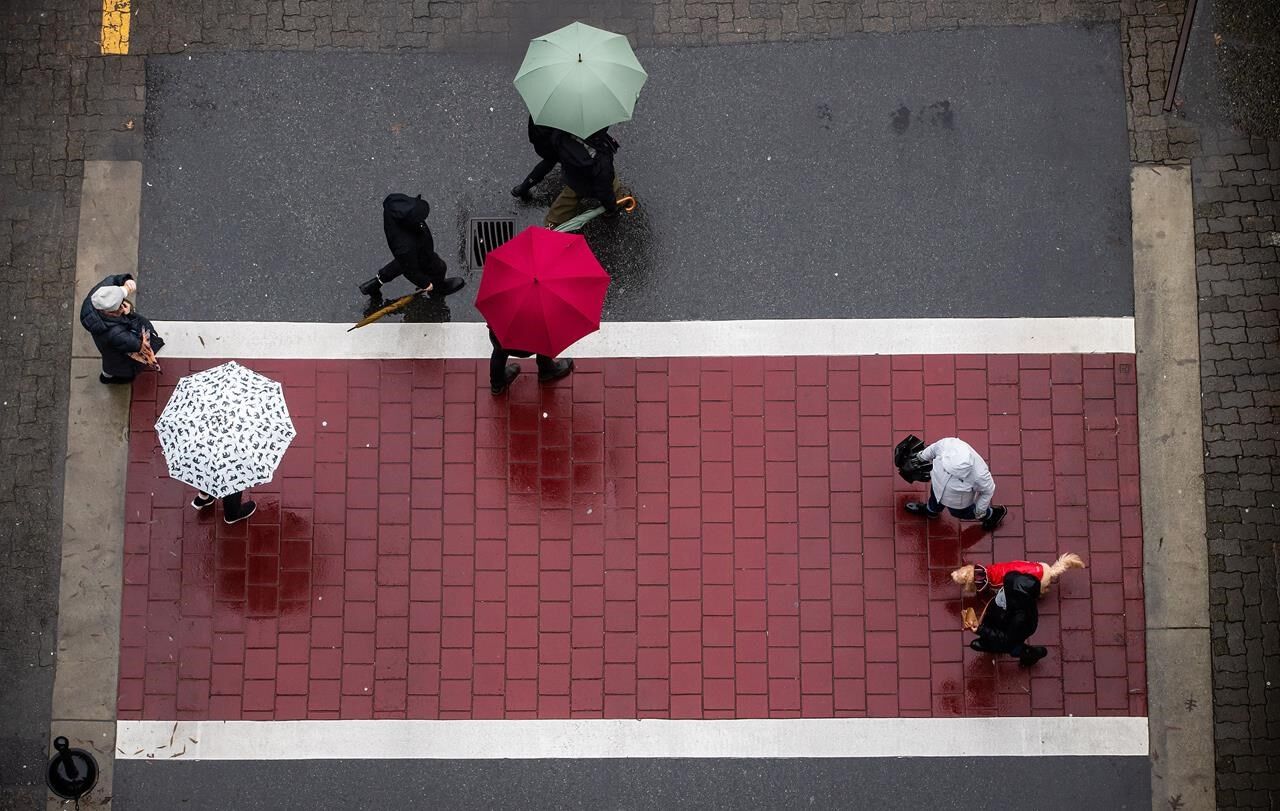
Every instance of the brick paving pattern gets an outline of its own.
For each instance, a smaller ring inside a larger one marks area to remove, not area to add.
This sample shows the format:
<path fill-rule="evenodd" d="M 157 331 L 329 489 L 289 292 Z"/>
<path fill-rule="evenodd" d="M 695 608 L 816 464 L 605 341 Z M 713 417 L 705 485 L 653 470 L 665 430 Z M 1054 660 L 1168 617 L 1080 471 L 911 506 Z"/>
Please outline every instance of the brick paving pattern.
<path fill-rule="evenodd" d="M 19 3 L 0 3 L 0 235 L 0 269 L 6 281 L 9 313 L 0 325 L 0 448 L 5 464 L 0 467 L 0 567 L 5 572 L 0 598 L 0 678 L 8 699 L 0 704 L 0 808 L 34 808 L 44 803 L 43 767 L 46 752 L 55 651 L 66 411 L 70 346 L 68 301 L 73 282 L 83 139 L 71 126 L 79 90 L 68 53 L 73 32 L 67 18 L 48 4 L 46 19 Z"/>
<path fill-rule="evenodd" d="M 1192 164 L 1199 294 L 1213 669 L 1218 803 L 1223 808 L 1274 808 L 1280 805 L 1280 689 L 1280 592 L 1277 581 L 1280 535 L 1277 451 L 1280 380 L 1280 346 L 1277 248 L 1280 244 L 1280 142 L 1251 138 L 1225 123 L 1191 124 L 1178 113 L 1161 110 L 1186 0 L 1140 0 L 1122 22 L 1122 37 L 1126 50 L 1132 160 L 1139 162 Z M 1216 15 L 1215 3 L 1201 3 L 1198 14 Z"/>
<path fill-rule="evenodd" d="M 1121 39 L 1126 61 L 1125 72 L 1131 161 L 1143 163 L 1185 163 L 1198 152 L 1198 129 L 1175 114 L 1165 114 L 1163 106 L 1179 37 L 1179 27 L 1186 4 L 1185 0 L 1130 0 L 1121 19 Z M 1207 12 L 1203 3 L 1201 14 Z"/>
<path fill-rule="evenodd" d="M 487 392 L 486 363 L 473 361 L 259 362 L 251 365 L 282 380 L 299 433 L 274 484 L 253 491 L 262 506 L 246 524 L 231 527 L 189 508 L 190 488 L 168 479 L 152 426 L 179 375 L 213 364 L 170 360 L 163 378 L 137 385 L 132 416 L 120 692 L 121 718 L 707 717 L 1146 714 L 1135 381 L 1132 355 L 588 360 L 561 386 L 540 387 L 526 374 L 506 400 Z M 1030 671 L 968 651 L 959 624 L 960 595 L 948 573 L 963 560 L 1052 559 L 1061 550 L 1084 554 L 1091 569 L 1066 576 L 1044 601 L 1037 639 L 1052 655 Z M 908 432 L 934 437 L 958 432 L 987 454 L 1011 515 L 994 535 L 947 518 L 927 523 L 900 508 L 922 488 L 902 482 L 891 465 L 891 445 Z"/>
<path fill-rule="evenodd" d="M 1207 509 L 1219 804 L 1230 808 L 1273 808 L 1280 803 L 1280 589 L 1277 578 L 1280 550 L 1277 507 L 1280 503 L 1280 319 L 1280 263 L 1277 254 L 1280 237 L 1280 142 L 1244 138 L 1232 131 L 1209 130 L 1203 139 L 1204 154 L 1193 161 L 1199 294 Z"/>

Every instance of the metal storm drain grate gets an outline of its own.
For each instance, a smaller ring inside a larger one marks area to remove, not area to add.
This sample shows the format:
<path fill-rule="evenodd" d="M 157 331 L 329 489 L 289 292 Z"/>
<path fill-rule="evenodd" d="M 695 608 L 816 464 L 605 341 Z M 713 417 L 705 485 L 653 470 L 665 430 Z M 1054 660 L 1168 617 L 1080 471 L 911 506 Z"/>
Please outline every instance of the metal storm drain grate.
<path fill-rule="evenodd" d="M 489 252 L 514 237 L 515 231 L 515 223 L 513 218 L 471 218 L 468 222 L 468 268 L 474 270 L 481 269 Z"/>

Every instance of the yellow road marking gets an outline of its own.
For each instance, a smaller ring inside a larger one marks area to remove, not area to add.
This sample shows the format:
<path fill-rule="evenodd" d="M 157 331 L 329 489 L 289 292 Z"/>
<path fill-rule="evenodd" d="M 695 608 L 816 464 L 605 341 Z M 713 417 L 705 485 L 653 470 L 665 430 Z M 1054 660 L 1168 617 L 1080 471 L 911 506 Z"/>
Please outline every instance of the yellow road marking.
<path fill-rule="evenodd" d="M 129 50 L 131 0 L 103 0 L 103 9 L 101 35 L 101 53 L 106 54 L 127 54 Z"/>

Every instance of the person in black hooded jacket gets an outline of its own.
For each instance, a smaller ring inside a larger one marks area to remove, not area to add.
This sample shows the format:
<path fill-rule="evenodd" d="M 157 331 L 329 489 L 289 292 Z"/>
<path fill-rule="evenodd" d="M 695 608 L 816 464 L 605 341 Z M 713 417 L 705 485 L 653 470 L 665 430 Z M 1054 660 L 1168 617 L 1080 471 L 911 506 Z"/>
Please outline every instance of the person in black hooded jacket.
<path fill-rule="evenodd" d="M 160 352 L 165 342 L 156 332 L 150 321 L 135 312 L 127 296 L 137 289 L 132 274 L 119 274 L 108 277 L 93 287 L 82 303 L 79 322 L 91 335 L 102 357 L 102 372 L 99 379 L 103 384 L 128 384 L 148 365 L 130 356 L 142 350 L 144 331 L 152 352 Z"/>
<path fill-rule="evenodd" d="M 523 200 L 530 200 L 530 190 L 542 181 L 559 161 L 559 159 L 553 137 L 557 131 L 553 128 L 535 124 L 531 114 L 527 123 L 528 138 L 540 160 L 521 183 L 511 190 L 512 195 Z"/>
<path fill-rule="evenodd" d="M 553 203 L 545 219 L 545 227 L 552 228 L 569 220 L 578 213 L 581 198 L 596 199 L 602 204 L 606 218 L 616 216 L 619 208 L 616 201 L 620 188 L 614 166 L 614 155 L 619 148 L 618 142 L 611 137 L 605 127 L 585 139 L 560 130 L 553 130 L 552 139 L 564 176 L 566 186 Z"/>
<path fill-rule="evenodd" d="M 372 296 L 379 294 L 383 284 L 402 275 L 418 288 L 430 288 L 430 295 L 438 299 L 456 292 L 466 284 L 461 277 L 446 277 L 447 265 L 434 249 L 434 240 L 426 222 L 430 209 L 429 204 L 420 196 L 412 197 L 398 193 L 391 193 L 383 200 L 383 217 L 384 231 L 393 260 L 379 270 L 377 276 L 360 285 L 359 289 L 362 294 Z"/>
<path fill-rule="evenodd" d="M 1018 658 L 1021 666 L 1029 667 L 1047 655 L 1047 649 L 1041 646 L 1030 645 L 1026 642 L 1038 627 L 1038 601 L 1040 594 L 1040 581 L 1031 575 L 1014 571 L 1005 576 L 1002 587 L 986 610 L 976 633 L 978 637 L 970 642 L 970 647 L 975 651 L 991 653 L 1005 653 Z"/>

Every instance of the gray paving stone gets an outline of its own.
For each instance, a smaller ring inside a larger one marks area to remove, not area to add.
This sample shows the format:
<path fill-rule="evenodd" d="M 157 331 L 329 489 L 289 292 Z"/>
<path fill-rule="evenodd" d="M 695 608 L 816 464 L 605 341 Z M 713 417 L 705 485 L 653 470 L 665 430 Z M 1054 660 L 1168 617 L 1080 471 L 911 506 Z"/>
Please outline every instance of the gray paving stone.
<path fill-rule="evenodd" d="M 1207 176 L 1194 185 L 1197 206 L 1221 207 L 1199 225 L 1198 277 L 1220 298 L 1201 301 L 1201 314 L 1210 316 L 1212 328 L 1202 330 L 1202 357 L 1212 362 L 1203 367 L 1202 390 L 1218 396 L 1217 407 L 1204 408 L 1207 518 L 1210 541 L 1210 588 L 1219 807 L 1268 809 L 1280 804 L 1280 787 L 1272 777 L 1280 757 L 1280 725 L 1267 720 L 1280 712 L 1280 682 L 1269 687 L 1265 653 L 1275 660 L 1280 651 L 1259 643 L 1265 639 L 1280 639 L 1280 623 L 1274 610 L 1264 614 L 1261 607 L 1280 603 L 1275 580 L 1280 541 L 1275 504 L 1280 502 L 1280 468 L 1274 456 L 1280 429 L 1274 374 L 1280 371 L 1280 359 L 1267 356 L 1279 336 L 1280 303 L 1273 291 L 1280 270 L 1274 246 L 1255 246 L 1249 237 L 1275 229 L 1274 210 L 1266 206 L 1274 191 L 1257 177 L 1277 152 L 1277 143 L 1257 143 L 1233 136 L 1228 129 L 1201 140 L 1221 151 L 1193 159 L 1193 173 Z"/>

